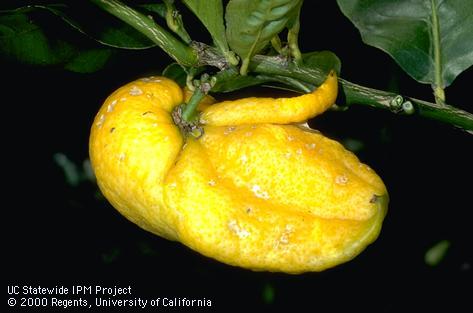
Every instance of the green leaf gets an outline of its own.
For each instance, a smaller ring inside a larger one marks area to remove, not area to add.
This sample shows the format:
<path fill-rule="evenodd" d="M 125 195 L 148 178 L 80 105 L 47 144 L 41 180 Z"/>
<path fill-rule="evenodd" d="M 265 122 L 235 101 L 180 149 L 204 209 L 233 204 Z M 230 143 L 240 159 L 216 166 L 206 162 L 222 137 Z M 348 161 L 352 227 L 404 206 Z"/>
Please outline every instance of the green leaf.
<path fill-rule="evenodd" d="M 265 78 L 261 78 L 257 76 L 241 76 L 235 68 L 232 67 L 226 70 L 220 72 L 216 76 L 216 84 L 212 88 L 212 92 L 229 92 L 252 86 L 259 85 L 266 82 L 271 81 L 271 79 Z"/>
<path fill-rule="evenodd" d="M 223 17 L 223 5 L 221 0 L 208 0 L 204 1 L 198 0 L 181 0 L 199 19 L 204 25 L 212 36 L 214 41 L 222 43 L 226 45 L 225 31 Z"/>
<path fill-rule="evenodd" d="M 47 34 L 43 30 L 35 21 L 30 19 L 26 14 L 6 14 L 0 16 L 0 53 L 10 58 L 16 59 L 22 63 L 38 65 L 48 65 L 60 63 L 74 56 L 74 50 L 72 46 L 66 42 L 61 40 L 51 40 Z"/>
<path fill-rule="evenodd" d="M 229 49 L 228 44 L 226 39 L 223 15 L 223 6 L 221 0 L 208 0 L 204 1 L 198 0 L 183 0 L 184 4 L 195 14 L 204 25 L 211 35 L 214 42 L 217 47 L 223 54 L 227 54 Z"/>
<path fill-rule="evenodd" d="M 69 5 L 43 6 L 38 5 L 27 7 L 30 8 L 47 10 L 61 18 L 65 22 L 74 28 L 78 31 L 104 45 L 116 48 L 129 49 L 145 49 L 157 46 L 151 40 L 127 24 L 104 12 L 98 8 L 88 3 L 74 3 Z M 159 12 L 156 6 L 145 6 L 146 11 Z"/>
<path fill-rule="evenodd" d="M 171 63 L 163 70 L 162 75 L 173 80 L 179 84 L 182 87 L 186 85 L 186 81 L 187 75 L 186 71 L 180 64 L 176 63 Z"/>
<path fill-rule="evenodd" d="M 84 33 L 91 36 L 100 43 L 110 47 L 133 50 L 146 49 L 154 47 L 157 45 L 143 35 L 138 32 L 132 28 L 125 24 L 118 25 L 115 27 L 106 27 L 99 30 L 95 30 L 89 29 L 85 26 L 81 28 Z"/>
<path fill-rule="evenodd" d="M 0 16 L 0 54 L 8 58 L 13 59 L 26 64 L 47 66 L 48 65 L 63 65 L 67 70 L 84 73 L 88 73 L 96 71 L 103 67 L 111 55 L 110 49 L 94 48 L 74 39 L 74 35 L 67 32 L 66 27 L 62 28 L 65 32 L 58 29 L 64 24 L 55 17 L 42 9 L 38 13 L 38 8 L 29 7 L 24 9 L 5 12 Z"/>
<path fill-rule="evenodd" d="M 358 28 L 365 43 L 381 49 L 387 53 L 411 76 L 419 82 L 433 84 L 437 87 L 443 88 L 449 86 L 458 75 L 473 64 L 473 6 L 471 0 L 442 1 L 438 0 L 405 0 L 401 1 L 381 0 L 337 0 L 339 6 L 343 12 L 354 24 Z"/>
<path fill-rule="evenodd" d="M 91 73 L 103 68 L 113 52 L 109 49 L 90 49 L 92 50 L 82 51 L 78 52 L 76 56 L 72 59 L 65 65 L 65 69 L 75 72 L 82 73 Z"/>
<path fill-rule="evenodd" d="M 310 92 L 312 86 L 286 76 L 274 75 L 247 75 L 241 76 L 234 66 L 227 69 L 219 72 L 216 74 L 216 84 L 212 88 L 211 92 L 229 92 L 257 85 L 262 85 L 265 87 L 301 93 Z"/>
<path fill-rule="evenodd" d="M 9 58 L 15 59 L 23 63 L 35 65 L 64 65 L 66 69 L 77 72 L 88 73 L 98 70 L 104 65 L 112 53 L 107 49 L 91 49 L 80 47 L 74 42 L 56 30 L 57 22 L 53 20 L 45 24 L 44 21 L 44 14 L 36 14 L 37 8 L 29 7 L 23 9 L 5 12 L 0 17 L 0 53 Z"/>
<path fill-rule="evenodd" d="M 272 81 L 271 79 L 267 78 L 262 78 L 258 76 L 248 76 L 250 75 L 243 76 L 239 75 L 228 79 L 224 81 L 219 82 L 212 88 L 212 92 L 229 92 L 253 86 L 260 85 L 267 82 Z"/>
<path fill-rule="evenodd" d="M 331 70 L 335 70 L 338 76 L 340 76 L 341 66 L 341 62 L 339 58 L 331 51 L 313 51 L 315 52 L 304 53 L 302 57 L 304 66 L 314 69 L 321 69 L 324 73 L 328 74 Z"/>
<path fill-rule="evenodd" d="M 246 74 L 246 69 L 252 56 L 264 49 L 273 37 L 284 29 L 291 18 L 300 1 L 288 0 L 230 0 L 226 9 L 226 19 L 227 27 L 226 34 L 230 48 L 238 54 L 242 58 L 243 62 L 241 70 L 242 74 Z"/>
<path fill-rule="evenodd" d="M 82 3 L 70 6 L 61 4 L 51 5 L 33 5 L 7 11 L 0 11 L 0 41 L 2 45 L 0 52 L 15 57 L 24 63 L 49 65 L 63 62 L 70 58 L 74 58 L 74 49 L 78 48 L 76 44 L 70 45 L 71 38 L 62 38 L 62 41 L 58 41 L 58 33 L 70 30 L 74 30 L 104 45 L 117 48 L 140 49 L 154 47 L 156 44 L 131 27 L 99 9 L 94 6 Z M 87 68 L 79 69 L 76 65 L 71 64 L 69 69 L 81 72 L 91 72 L 93 67 L 98 68 L 100 59 L 105 62 L 104 56 L 111 54 L 108 48 L 99 53 L 96 48 L 94 53 L 82 51 L 75 63 L 82 61 L 86 56 L 95 63 Z M 62 26 L 58 21 L 65 22 Z M 63 57 L 67 51 L 68 57 Z M 62 57 L 57 55 L 62 53 Z M 45 33 L 47 29 L 51 30 Z"/>
<path fill-rule="evenodd" d="M 42 10 L 55 15 L 60 18 L 74 29 L 94 39 L 104 45 L 120 48 L 133 49 L 143 49 L 158 46 L 180 63 L 184 65 L 192 66 L 197 63 L 197 55 L 193 49 L 180 41 L 154 21 L 153 16 L 141 13 L 117 0 L 89 0 L 72 2 L 67 5 L 31 6 L 8 12 L 2 11 L 0 13 L 13 14 L 36 12 Z M 155 11 L 159 13 L 159 8 L 155 6 Z M 60 26 L 56 29 L 61 30 Z"/>

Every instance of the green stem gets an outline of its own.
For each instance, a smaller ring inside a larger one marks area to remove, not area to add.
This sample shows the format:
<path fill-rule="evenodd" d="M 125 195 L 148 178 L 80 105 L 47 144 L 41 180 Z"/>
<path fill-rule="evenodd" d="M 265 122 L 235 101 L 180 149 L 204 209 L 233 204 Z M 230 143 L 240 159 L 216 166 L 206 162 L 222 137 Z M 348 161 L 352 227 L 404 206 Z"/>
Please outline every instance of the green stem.
<path fill-rule="evenodd" d="M 445 93 L 443 88 L 442 69 L 441 57 L 440 40 L 440 28 L 438 16 L 436 0 L 431 0 L 432 27 L 433 46 L 434 54 L 435 82 L 433 87 L 435 99 L 437 104 L 441 104 L 445 103 Z"/>
<path fill-rule="evenodd" d="M 250 63 L 250 59 L 251 58 L 247 57 L 242 60 L 242 64 L 240 68 L 240 73 L 242 76 L 246 76 L 248 71 L 248 67 Z"/>
<path fill-rule="evenodd" d="M 285 76 L 318 86 L 323 82 L 326 76 L 321 70 L 292 64 L 285 64 L 276 58 L 258 55 L 252 58 L 252 61 L 249 66 L 250 71 L 260 74 Z M 373 89 L 355 84 L 340 78 L 341 93 L 344 94 L 347 104 L 355 104 L 366 105 L 378 108 L 390 110 L 394 113 L 407 114 L 411 114 L 413 110 L 404 110 L 392 104 L 401 97 L 394 93 Z M 421 116 L 453 125 L 469 132 L 473 131 L 473 114 L 451 106 L 433 103 L 413 98 L 406 97 L 402 97 L 405 104 L 412 104 L 414 112 Z"/>
<path fill-rule="evenodd" d="M 195 88 L 195 90 L 189 101 L 185 106 L 182 113 L 182 118 L 187 122 L 193 122 L 196 117 L 197 107 L 201 100 L 205 97 L 205 93 L 200 89 L 202 88 Z"/>
<path fill-rule="evenodd" d="M 166 13 L 165 17 L 166 21 L 168 27 L 182 39 L 185 43 L 189 44 L 192 40 L 186 30 L 185 30 L 181 15 L 179 13 L 176 9 L 172 0 L 164 0 L 166 8 Z"/>
<path fill-rule="evenodd" d="M 278 54 L 282 54 L 282 44 L 278 34 L 276 34 L 271 40 L 270 42 L 272 47 L 275 49 Z"/>
<path fill-rule="evenodd" d="M 300 28 L 300 21 L 299 19 L 300 13 L 298 13 L 296 16 L 292 26 L 288 29 L 288 33 L 287 37 L 289 49 L 292 57 L 293 57 L 296 64 L 300 64 L 302 60 L 302 56 L 298 43 L 298 36 Z M 299 8 L 299 12 L 300 12 L 300 7 Z M 302 0 L 300 3 L 302 4 Z"/>
<path fill-rule="evenodd" d="M 473 131 L 473 114 L 451 106 L 444 104 L 433 103 L 410 97 L 404 97 L 405 103 L 411 102 L 414 111 L 421 116 L 453 125 L 467 131 Z M 387 109 L 395 113 L 402 113 L 411 114 L 413 113 L 400 110 L 393 110 L 392 101 L 397 95 L 396 94 L 360 86 L 342 79 L 339 79 L 347 100 L 347 104 L 359 104 L 366 105 L 378 108 Z"/>
<path fill-rule="evenodd" d="M 134 28 L 155 43 L 176 61 L 182 65 L 187 66 L 192 66 L 196 65 L 198 60 L 197 55 L 194 50 L 180 41 L 167 31 L 153 21 L 153 19 L 140 13 L 117 0 L 89 0 L 109 13 L 113 15 Z"/>
<path fill-rule="evenodd" d="M 302 59 L 302 55 L 299 49 L 298 42 L 298 37 L 299 29 L 300 25 L 298 20 L 290 30 L 289 28 L 288 35 L 288 43 L 291 54 L 297 64 L 299 64 L 300 63 Z"/>

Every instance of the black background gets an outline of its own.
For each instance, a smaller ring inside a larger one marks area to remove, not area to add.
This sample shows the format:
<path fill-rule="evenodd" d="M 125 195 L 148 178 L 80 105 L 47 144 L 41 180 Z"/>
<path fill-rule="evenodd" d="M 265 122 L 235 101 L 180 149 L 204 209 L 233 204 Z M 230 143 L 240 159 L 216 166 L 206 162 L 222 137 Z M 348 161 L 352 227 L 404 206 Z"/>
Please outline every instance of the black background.
<path fill-rule="evenodd" d="M 134 296 L 205 298 L 213 300 L 213 310 L 252 309 L 276 310 L 282 308 L 319 312 L 334 311 L 396 312 L 414 309 L 445 309 L 458 312 L 471 312 L 471 266 L 472 228 L 470 220 L 472 183 L 472 136 L 448 125 L 413 116 L 397 116 L 391 113 L 356 105 L 345 112 L 329 112 L 313 120 L 311 124 L 328 136 L 344 142 L 348 139 L 360 141 L 364 146 L 357 154 L 363 162 L 371 165 L 384 180 L 390 193 L 391 201 L 382 232 L 378 240 L 352 261 L 321 273 L 309 273 L 297 276 L 275 273 L 259 273 L 228 266 L 202 256 L 177 243 L 167 241 L 146 232 L 124 219 L 105 201 L 99 198 L 94 184 L 85 181 L 75 188 L 66 184 L 62 169 L 53 160 L 54 153 L 63 153 L 80 166 L 87 157 L 89 128 L 96 112 L 105 98 L 117 87 L 140 76 L 159 73 L 171 60 L 159 48 L 143 51 L 120 51 L 106 67 L 95 74 L 77 74 L 54 68 L 24 66 L 6 58 L 1 58 L 3 123 L 3 166 L 7 173 L 3 188 L 4 260 L 4 268 L 7 285 L 104 285 L 133 286 Z M 432 101 L 431 86 L 418 84 L 406 74 L 384 52 L 363 44 L 357 30 L 342 14 L 334 1 L 307 2 L 302 12 L 300 47 L 303 51 L 332 50 L 342 59 L 342 77 L 354 82 L 383 90 L 397 88 L 404 94 Z M 472 112 L 471 85 L 473 75 L 471 69 L 458 77 L 452 86 L 446 89 L 448 102 Z M 443 261 L 436 268 L 425 265 L 424 256 L 427 249 L 443 239 L 451 240 L 451 246 Z M 203 29 L 193 17 L 185 15 L 188 31 L 198 39 L 208 41 Z M 265 90 L 254 88 L 244 94 L 269 94 Z M 271 302 L 265 296 L 271 289 L 275 295 Z"/>

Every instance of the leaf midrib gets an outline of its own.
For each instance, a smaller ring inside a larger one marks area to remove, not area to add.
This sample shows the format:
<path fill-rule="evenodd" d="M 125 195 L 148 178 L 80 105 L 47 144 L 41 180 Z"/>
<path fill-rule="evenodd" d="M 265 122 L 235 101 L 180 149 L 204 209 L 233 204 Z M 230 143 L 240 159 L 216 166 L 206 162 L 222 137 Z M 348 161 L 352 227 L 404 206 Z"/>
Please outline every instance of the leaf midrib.
<path fill-rule="evenodd" d="M 441 43 L 440 25 L 438 13 L 437 9 L 437 5 L 438 5 L 436 0 L 430 0 L 431 4 L 431 12 L 432 34 L 432 40 L 434 59 L 434 65 L 435 79 L 434 83 L 436 87 L 444 88 L 443 87 L 442 68 Z"/>
<path fill-rule="evenodd" d="M 265 27 L 269 22 L 267 17 L 268 17 L 272 8 L 273 7 L 269 6 L 263 11 L 265 12 L 264 16 L 264 20 L 262 21 L 257 29 L 255 40 L 253 42 L 249 51 L 245 57 L 246 58 L 250 58 L 248 57 L 252 56 L 257 44 L 261 38 L 262 32 Z M 260 5 L 262 4 L 261 2 Z"/>

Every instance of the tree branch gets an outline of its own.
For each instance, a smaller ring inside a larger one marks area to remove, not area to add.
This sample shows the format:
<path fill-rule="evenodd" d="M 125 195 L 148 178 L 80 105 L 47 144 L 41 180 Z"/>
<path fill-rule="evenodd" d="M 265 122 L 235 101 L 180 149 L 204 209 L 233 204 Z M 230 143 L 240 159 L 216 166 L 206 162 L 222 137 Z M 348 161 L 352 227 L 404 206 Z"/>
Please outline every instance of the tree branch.
<path fill-rule="evenodd" d="M 385 109 L 397 114 L 417 114 L 421 116 L 449 124 L 469 132 L 473 134 L 473 114 L 454 107 L 449 105 L 442 105 L 408 97 L 404 97 L 394 93 L 374 89 L 358 85 L 339 78 L 341 89 L 348 105 L 355 104 L 365 105 L 378 108 Z M 250 71 L 260 74 L 286 76 L 297 80 L 315 85 L 320 85 L 326 77 L 325 73 L 318 69 L 304 67 L 303 65 L 299 66 L 292 63 L 285 63 L 276 57 L 272 57 L 257 55 L 252 60 L 249 67 Z"/>
<path fill-rule="evenodd" d="M 361 86 L 339 78 L 342 92 L 348 105 L 355 104 L 366 105 L 387 110 L 399 114 L 415 114 L 455 126 L 473 134 L 473 114 L 445 104 L 439 104 L 408 97 L 403 97 L 397 94 Z M 153 21 L 150 17 L 144 15 L 117 0 L 89 0 L 136 29 L 149 38 L 174 59 L 182 65 L 191 67 L 201 65 L 197 51 L 182 42 Z M 268 77 L 273 77 L 275 81 L 283 81 L 302 90 L 307 90 L 307 84 L 319 86 L 327 76 L 319 69 L 306 67 L 285 61 L 281 58 L 258 55 L 253 57 L 247 65 L 250 71 Z"/>

